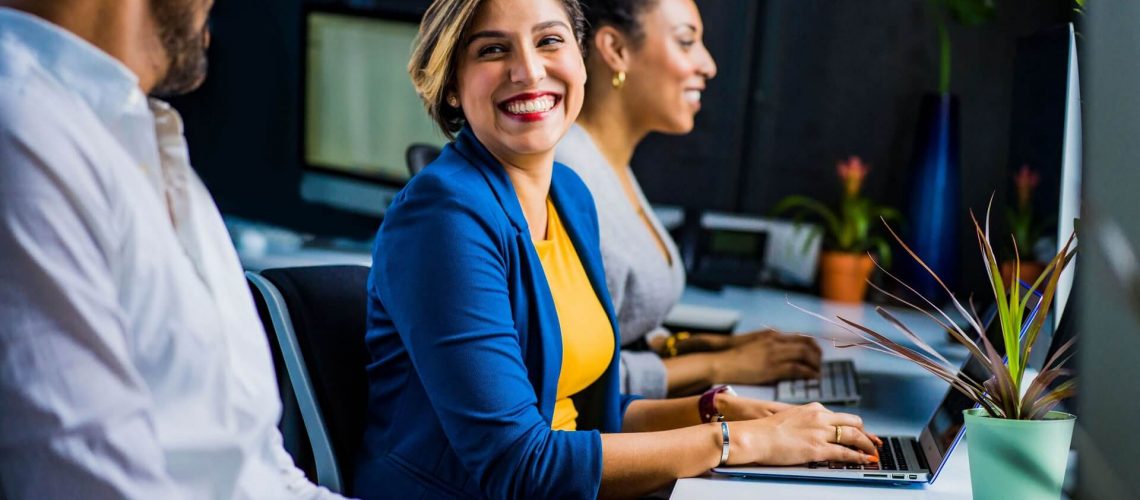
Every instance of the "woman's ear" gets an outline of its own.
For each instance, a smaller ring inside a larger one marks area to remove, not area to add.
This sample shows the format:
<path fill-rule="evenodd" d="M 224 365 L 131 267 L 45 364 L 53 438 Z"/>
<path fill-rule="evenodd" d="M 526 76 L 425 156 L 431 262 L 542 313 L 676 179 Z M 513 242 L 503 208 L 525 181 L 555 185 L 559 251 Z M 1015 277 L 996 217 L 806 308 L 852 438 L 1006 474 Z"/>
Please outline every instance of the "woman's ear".
<path fill-rule="evenodd" d="M 623 72 L 628 70 L 630 53 L 630 48 L 628 37 L 620 31 L 612 26 L 603 26 L 597 30 L 593 38 L 593 51 L 608 68 L 615 72 Z"/>

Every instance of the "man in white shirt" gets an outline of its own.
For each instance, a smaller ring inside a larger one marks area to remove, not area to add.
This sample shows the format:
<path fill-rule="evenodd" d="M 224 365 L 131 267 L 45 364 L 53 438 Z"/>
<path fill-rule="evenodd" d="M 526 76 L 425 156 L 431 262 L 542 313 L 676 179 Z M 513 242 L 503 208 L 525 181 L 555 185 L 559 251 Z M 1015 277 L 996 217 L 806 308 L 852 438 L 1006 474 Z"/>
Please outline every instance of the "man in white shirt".
<path fill-rule="evenodd" d="M 213 201 L 190 166 L 179 115 L 165 103 L 146 96 L 176 94 L 194 89 L 205 78 L 206 17 L 212 0 L 29 0 L 0 2 L 0 498 L 318 498 L 334 495 L 309 483 L 284 450 L 276 425 L 281 411 L 270 351 L 238 261 Z"/>

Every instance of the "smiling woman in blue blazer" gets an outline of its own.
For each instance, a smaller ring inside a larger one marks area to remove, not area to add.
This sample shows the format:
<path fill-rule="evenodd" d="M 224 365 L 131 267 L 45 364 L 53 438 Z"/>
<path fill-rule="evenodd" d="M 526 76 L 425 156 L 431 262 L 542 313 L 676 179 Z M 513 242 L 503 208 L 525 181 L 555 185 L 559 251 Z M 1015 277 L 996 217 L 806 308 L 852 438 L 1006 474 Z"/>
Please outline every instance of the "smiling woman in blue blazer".
<path fill-rule="evenodd" d="M 710 393 L 702 409 L 696 398 L 650 401 L 621 396 L 617 378 L 617 332 L 599 252 L 597 218 L 590 193 L 572 170 L 553 162 L 554 148 L 581 110 L 586 75 L 581 53 L 582 17 L 577 0 L 435 0 L 425 15 L 409 69 L 429 112 L 453 142 L 397 196 L 386 215 L 375 243 L 366 338 L 370 386 L 368 420 L 353 493 L 365 498 L 587 498 L 644 494 L 680 477 L 698 475 L 719 464 L 761 463 L 790 464 L 835 458 L 865 463 L 875 457 L 843 447 L 848 444 L 874 454 L 873 436 L 864 435 L 859 418 L 810 405 L 772 413 L 767 405 Z"/>

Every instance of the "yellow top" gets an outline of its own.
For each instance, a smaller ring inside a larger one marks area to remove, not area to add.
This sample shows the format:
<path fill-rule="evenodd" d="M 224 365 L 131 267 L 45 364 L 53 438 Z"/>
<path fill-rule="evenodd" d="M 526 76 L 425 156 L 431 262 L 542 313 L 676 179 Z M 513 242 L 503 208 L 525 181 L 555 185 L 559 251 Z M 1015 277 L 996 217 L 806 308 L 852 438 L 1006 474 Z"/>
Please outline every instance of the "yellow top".
<path fill-rule="evenodd" d="M 609 319 L 591 284 L 579 257 L 552 203 L 547 199 L 548 221 L 546 240 L 534 242 L 553 297 L 561 331 L 563 353 L 552 426 L 554 430 L 576 430 L 577 411 L 570 397 L 588 387 L 603 375 L 610 363 L 615 349 L 614 333 Z"/>

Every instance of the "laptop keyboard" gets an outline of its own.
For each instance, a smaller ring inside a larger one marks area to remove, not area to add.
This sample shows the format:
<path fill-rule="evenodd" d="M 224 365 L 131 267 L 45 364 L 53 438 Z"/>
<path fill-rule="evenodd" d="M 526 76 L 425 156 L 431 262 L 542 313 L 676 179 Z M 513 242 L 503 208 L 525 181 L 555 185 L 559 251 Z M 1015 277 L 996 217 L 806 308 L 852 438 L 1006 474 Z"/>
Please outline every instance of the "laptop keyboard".
<path fill-rule="evenodd" d="M 797 379 L 780 381 L 776 388 L 776 400 L 789 403 L 804 403 L 816 401 L 825 402 L 856 402 L 859 398 L 857 380 L 853 362 L 849 360 L 835 360 L 822 363 L 820 371 L 820 377 L 816 379 Z"/>
<path fill-rule="evenodd" d="M 913 469 L 903 452 L 904 442 L 897 437 L 887 437 L 883 439 L 883 446 L 878 448 L 880 460 L 878 464 L 871 463 L 867 464 L 854 464 L 839 462 L 815 462 L 807 464 L 808 468 L 829 469 L 866 470 L 909 471 Z"/>

